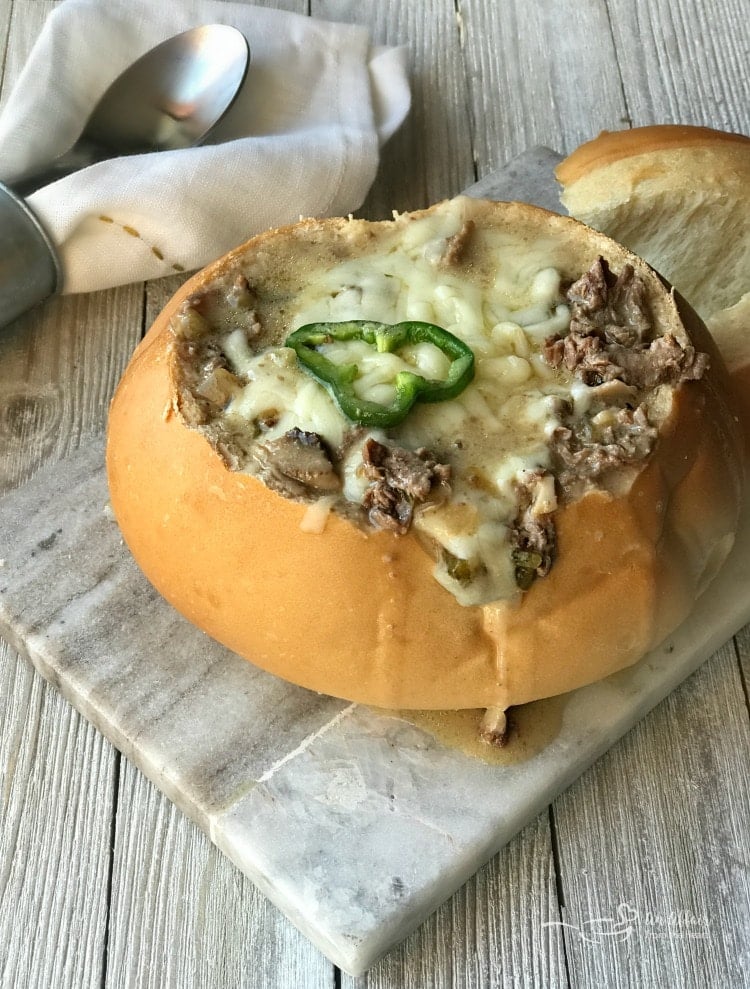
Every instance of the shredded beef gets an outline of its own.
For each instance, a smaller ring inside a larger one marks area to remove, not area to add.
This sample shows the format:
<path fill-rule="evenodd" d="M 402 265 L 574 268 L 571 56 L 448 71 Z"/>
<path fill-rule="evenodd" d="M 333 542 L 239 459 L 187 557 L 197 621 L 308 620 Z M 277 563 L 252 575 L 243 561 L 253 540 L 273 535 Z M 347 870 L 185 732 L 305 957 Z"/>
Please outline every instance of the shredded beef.
<path fill-rule="evenodd" d="M 646 300 L 645 284 L 628 264 L 616 279 L 604 259 L 600 258 L 566 293 L 571 309 L 570 330 L 566 336 L 547 339 L 543 348 L 543 357 L 553 368 L 564 367 L 589 386 L 602 388 L 599 401 L 610 402 L 599 414 L 574 420 L 569 416 L 553 435 L 553 453 L 556 475 L 564 493 L 581 480 L 595 481 L 609 470 L 640 461 L 649 455 L 656 443 L 657 431 L 649 422 L 646 409 L 638 395 L 663 384 L 673 385 L 700 378 L 708 368 L 709 358 L 688 344 L 684 346 L 670 333 L 652 338 L 652 324 Z M 609 393 L 617 386 L 631 391 L 618 395 Z"/>
<path fill-rule="evenodd" d="M 613 362 L 601 338 L 593 335 L 587 336 L 571 330 L 565 337 L 548 339 L 543 346 L 543 355 L 548 364 L 556 368 L 563 365 L 589 386 L 594 386 L 620 378 L 621 368 Z"/>
<path fill-rule="evenodd" d="M 635 409 L 625 408 L 613 411 L 604 425 L 584 420 L 577 424 L 575 431 L 565 426 L 558 427 L 553 434 L 553 456 L 556 468 L 555 472 L 562 489 L 566 490 L 578 480 L 596 480 L 608 470 L 637 462 L 648 456 L 656 443 L 657 429 L 650 424 L 643 406 L 639 406 Z"/>
<path fill-rule="evenodd" d="M 448 267 L 454 266 L 460 263 L 463 259 L 467 246 L 473 235 L 475 228 L 475 223 L 471 220 L 466 220 L 458 232 L 446 240 L 446 249 L 440 260 L 442 264 Z"/>
<path fill-rule="evenodd" d="M 377 528 L 390 530 L 404 535 L 411 525 L 414 504 L 425 501 L 432 496 L 437 487 L 447 495 L 450 481 L 450 466 L 438 463 L 430 452 L 422 448 L 414 452 L 398 447 L 389 447 L 370 437 L 363 446 L 363 475 L 371 482 L 365 492 L 363 506 L 371 523 Z"/>
<path fill-rule="evenodd" d="M 619 276 L 614 276 L 605 260 L 600 257 L 584 275 L 568 289 L 567 298 L 571 306 L 571 331 L 585 335 L 602 335 L 607 343 L 616 343 L 631 347 L 646 342 L 652 327 L 645 294 L 645 283 L 635 273 L 632 265 L 626 264 Z"/>
<path fill-rule="evenodd" d="M 551 487 L 554 492 L 554 479 L 543 471 L 526 472 L 515 484 L 519 510 L 510 532 L 516 571 L 516 581 L 520 587 L 527 588 L 536 577 L 546 576 L 553 564 L 556 541 L 553 514 L 556 504 L 554 498 L 542 497 L 546 488 Z"/>
<path fill-rule="evenodd" d="M 671 333 L 657 338 L 645 349 L 629 349 L 620 345 L 614 345 L 609 349 L 610 357 L 620 370 L 616 377 L 626 383 L 642 389 L 652 389 L 660 384 L 678 384 L 683 381 L 700 379 L 709 367 L 709 359 L 707 354 L 698 352 L 690 345 L 682 346 Z"/>
<path fill-rule="evenodd" d="M 708 368 L 708 355 L 697 353 L 691 345 L 683 346 L 671 333 L 651 339 L 652 323 L 647 303 L 645 283 L 628 264 L 618 276 L 613 276 L 604 258 L 599 258 L 585 274 L 568 289 L 567 298 L 572 310 L 569 333 L 564 337 L 552 337 L 543 346 L 544 359 L 554 368 L 563 366 L 587 385 L 594 386 L 616 380 L 640 389 L 651 389 L 660 384 L 673 384 L 700 378 Z"/>

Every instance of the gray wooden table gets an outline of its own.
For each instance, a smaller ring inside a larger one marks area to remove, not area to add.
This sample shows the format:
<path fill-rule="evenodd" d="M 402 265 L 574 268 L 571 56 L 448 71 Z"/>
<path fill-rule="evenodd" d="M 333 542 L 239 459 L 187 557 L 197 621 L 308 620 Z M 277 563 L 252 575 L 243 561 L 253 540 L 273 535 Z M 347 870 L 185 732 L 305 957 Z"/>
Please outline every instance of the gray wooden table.
<path fill-rule="evenodd" d="M 398 948 L 360 980 L 335 970 L 178 811 L 10 649 L 0 642 L 0 988 L 64 987 L 374 987 L 621 986 L 738 987 L 750 984 L 750 799 L 748 795 L 750 636 L 748 627 L 630 733 Z M 534 143 L 568 151 L 601 130 L 658 122 L 687 122 L 750 133 L 750 10 L 747 0 L 416 0 L 287 0 L 267 5 L 368 25 L 376 42 L 409 45 L 415 105 L 406 125 L 384 150 L 381 171 L 361 214 L 376 219 L 448 196 Z M 0 493 L 25 482 L 43 463 L 62 458 L 104 429 L 108 399 L 138 339 L 180 280 L 170 280 L 52 301 L 0 334 Z M 0 99 L 12 85 L 54 0 L 0 0 Z M 622 939 L 596 934 L 599 917 L 622 921 L 631 933 Z"/>

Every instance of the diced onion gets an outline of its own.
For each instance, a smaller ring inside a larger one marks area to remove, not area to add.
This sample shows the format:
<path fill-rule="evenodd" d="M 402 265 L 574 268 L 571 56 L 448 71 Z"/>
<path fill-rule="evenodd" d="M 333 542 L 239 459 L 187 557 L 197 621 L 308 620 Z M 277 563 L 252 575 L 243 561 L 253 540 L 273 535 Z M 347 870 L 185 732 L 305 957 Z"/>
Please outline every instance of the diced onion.
<path fill-rule="evenodd" d="M 336 495 L 322 497 L 309 505 L 306 510 L 300 523 L 300 529 L 304 532 L 312 534 L 320 534 L 325 530 L 326 524 L 332 508 L 336 500 Z"/>

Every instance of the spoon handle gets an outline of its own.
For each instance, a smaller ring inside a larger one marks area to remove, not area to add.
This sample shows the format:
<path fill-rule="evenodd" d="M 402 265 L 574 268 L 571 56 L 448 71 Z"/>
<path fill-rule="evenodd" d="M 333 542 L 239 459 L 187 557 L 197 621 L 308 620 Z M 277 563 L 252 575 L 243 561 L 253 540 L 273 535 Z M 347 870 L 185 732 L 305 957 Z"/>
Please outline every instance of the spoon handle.
<path fill-rule="evenodd" d="M 63 281 L 55 249 L 39 221 L 27 204 L 0 182 L 0 327 L 6 326 L 16 318 L 57 291 Z"/>

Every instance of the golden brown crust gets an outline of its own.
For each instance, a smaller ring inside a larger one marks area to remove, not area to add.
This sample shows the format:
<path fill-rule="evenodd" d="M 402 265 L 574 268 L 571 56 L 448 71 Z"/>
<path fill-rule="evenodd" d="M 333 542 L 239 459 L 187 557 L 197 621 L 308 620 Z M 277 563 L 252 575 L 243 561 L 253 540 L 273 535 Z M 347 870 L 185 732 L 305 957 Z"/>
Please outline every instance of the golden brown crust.
<path fill-rule="evenodd" d="M 604 134 L 576 149 L 555 171 L 563 187 L 561 199 L 571 215 L 619 241 L 654 266 L 688 299 L 714 335 L 731 370 L 750 361 L 750 300 L 741 301 L 750 293 L 750 137 L 702 128 L 668 125 Z"/>
<path fill-rule="evenodd" d="M 720 145 L 745 153 L 750 143 L 750 138 L 740 134 L 717 131 L 703 126 L 675 125 L 653 125 L 614 132 L 602 131 L 596 138 L 581 145 L 558 165 L 555 175 L 562 186 L 567 186 L 595 170 L 630 157 L 673 149 L 696 148 L 714 148 Z"/>
<path fill-rule="evenodd" d="M 655 454 L 624 497 L 595 492 L 557 512 L 559 558 L 549 577 L 537 581 L 521 602 L 463 608 L 432 576 L 432 561 L 414 538 L 385 532 L 367 534 L 334 514 L 320 536 L 300 530 L 305 507 L 274 493 L 254 478 L 229 471 L 204 437 L 185 426 L 176 410 L 168 362 L 169 320 L 183 299 L 281 237 L 286 249 L 296 234 L 289 229 L 253 240 L 192 279 L 167 306 L 141 344 L 123 378 L 111 408 L 107 462 L 113 508 L 128 545 L 151 582 L 183 614 L 214 637 L 263 668 L 315 690 L 384 707 L 421 708 L 502 707 L 566 691 L 629 665 L 670 631 L 690 610 L 707 568 L 726 551 L 736 524 L 740 484 L 734 427 L 724 402 L 719 358 L 705 379 L 681 387 Z M 528 226 L 530 237 L 542 228 L 559 240 L 574 270 L 581 270 L 602 251 L 617 263 L 631 257 L 618 246 L 574 222 L 527 207 L 487 204 L 487 217 Z M 661 319 L 684 337 L 673 301 L 665 291 L 654 303 Z M 687 325 L 701 347 L 713 347 L 691 315 Z M 304 231 L 325 234 L 328 221 L 308 221 Z M 631 260 L 652 279 L 642 262 Z"/>

